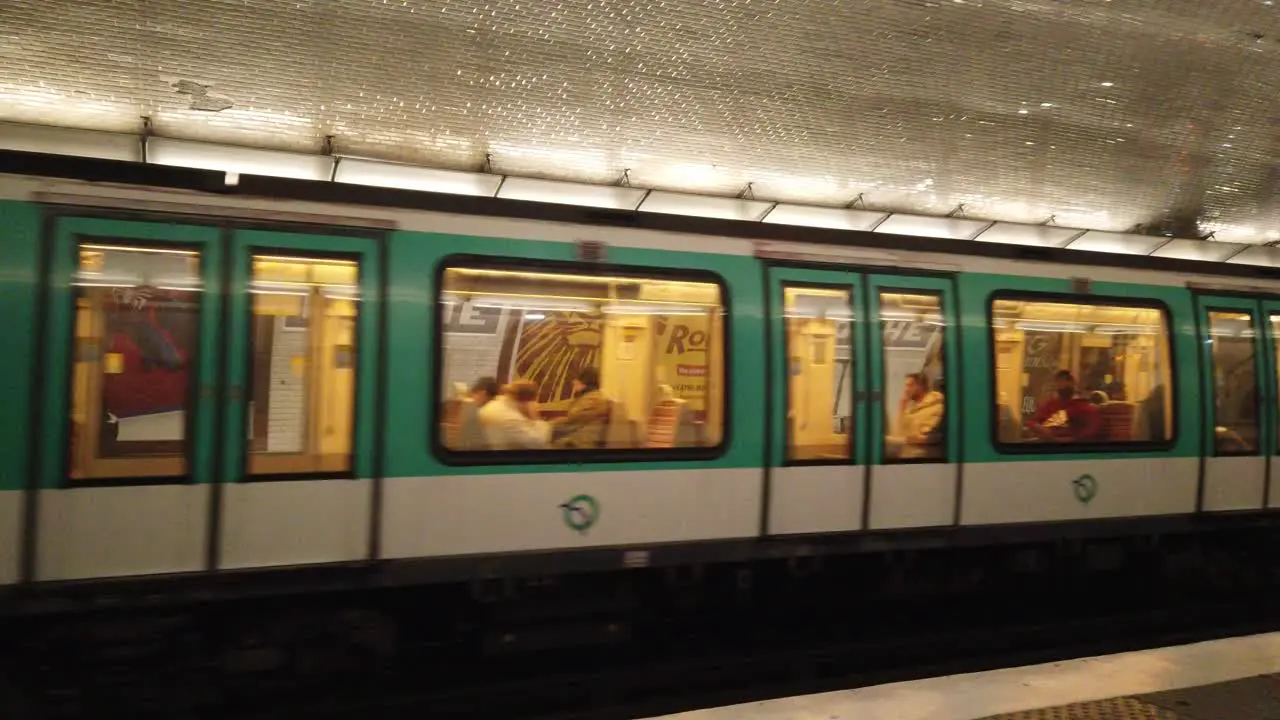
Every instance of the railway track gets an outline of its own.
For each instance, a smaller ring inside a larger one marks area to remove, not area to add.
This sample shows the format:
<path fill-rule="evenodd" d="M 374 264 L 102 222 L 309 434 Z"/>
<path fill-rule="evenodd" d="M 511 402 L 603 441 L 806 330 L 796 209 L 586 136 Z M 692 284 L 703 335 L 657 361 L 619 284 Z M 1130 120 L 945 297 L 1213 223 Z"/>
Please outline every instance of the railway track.
<path fill-rule="evenodd" d="M 661 582 L 637 582 L 625 602 L 606 602 L 589 611 L 566 604 L 574 595 L 559 592 L 477 604 L 417 594 L 302 596 L 263 601 L 46 619 L 43 628 L 11 623 L 0 628 L 9 643 L 0 666 L 0 717 L 15 720 L 113 715 L 146 718 L 410 717 L 545 720 L 633 718 L 895 681 L 1115 652 L 1280 629 L 1278 564 L 1255 543 L 1214 554 L 1211 560 L 1189 565 L 1138 558 L 1111 571 L 1083 573 L 1071 564 L 988 574 L 977 582 L 967 568 L 919 577 L 923 582 L 899 586 L 877 574 L 775 575 L 754 585 L 708 576 L 684 594 Z M 351 634 L 333 633 L 335 620 L 361 613 L 396 619 L 387 644 L 350 644 Z"/>
<path fill-rule="evenodd" d="M 364 717 L 430 717 L 436 719 L 486 716 L 535 720 L 604 720 L 647 717 L 694 709 L 866 686 L 874 684 L 1178 644 L 1280 629 L 1280 614 L 1267 604 L 1267 591 L 1247 596 L 1179 602 L 1160 608 L 1143 607 L 1095 614 L 1080 609 L 1075 618 L 1067 608 L 1036 619 L 1033 615 L 1005 621 L 994 615 L 984 622 L 971 617 L 946 630 L 937 627 L 913 633 L 878 632 L 875 637 L 846 637 L 823 643 L 805 637 L 788 644 L 767 642 L 753 648 L 728 648 L 674 657 L 631 657 L 601 653 L 586 658 L 569 655 L 548 656 L 520 671 L 509 665 L 478 662 L 473 665 L 393 669 L 376 673 L 349 687 L 271 698 L 260 698 L 218 708 L 223 717 L 273 718 L 287 712 L 315 718 Z"/>

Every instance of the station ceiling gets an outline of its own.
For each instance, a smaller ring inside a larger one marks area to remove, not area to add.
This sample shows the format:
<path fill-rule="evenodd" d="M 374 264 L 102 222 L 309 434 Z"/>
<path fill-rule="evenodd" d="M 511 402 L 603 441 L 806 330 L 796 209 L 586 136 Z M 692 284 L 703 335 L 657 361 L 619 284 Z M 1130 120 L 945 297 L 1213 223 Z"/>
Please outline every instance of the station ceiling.
<path fill-rule="evenodd" d="M 128 132 L 140 132 L 145 116 L 156 135 L 318 153 L 329 143 L 336 153 L 440 167 L 607 184 L 625 180 L 635 186 L 720 195 L 750 194 L 760 199 L 1024 222 L 1124 231 L 1139 225 L 1172 227 L 1182 237 L 1215 233 L 1215 239 L 1260 243 L 1280 239 L 1280 9 L 1268 0 L 477 0 L 0 0 L 0 120 Z"/>

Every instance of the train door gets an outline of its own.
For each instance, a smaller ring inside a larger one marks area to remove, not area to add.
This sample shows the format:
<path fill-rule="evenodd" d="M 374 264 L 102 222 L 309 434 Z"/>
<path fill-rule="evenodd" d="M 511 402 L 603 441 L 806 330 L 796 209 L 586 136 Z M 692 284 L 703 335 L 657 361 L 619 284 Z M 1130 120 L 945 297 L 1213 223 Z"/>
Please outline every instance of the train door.
<path fill-rule="evenodd" d="M 219 339 L 224 251 L 219 228 L 197 225 L 64 217 L 55 219 L 45 245 L 46 293 L 38 387 L 38 463 L 34 466 L 32 504 L 29 508 L 24 576 L 36 580 L 62 580 L 200 570 L 206 565 L 216 426 L 217 387 L 222 354 Z"/>
<path fill-rule="evenodd" d="M 868 296 L 870 387 L 882 390 L 872 394 L 868 410 L 868 447 L 871 462 L 868 529 L 943 526 L 955 523 L 959 474 L 959 426 L 962 421 L 952 410 L 960 407 L 959 359 L 952 337 L 957 323 L 952 281 L 940 278 L 870 274 L 866 280 Z"/>
<path fill-rule="evenodd" d="M 379 330 L 380 245 L 377 239 L 244 230 L 232 234 L 229 257 L 227 390 L 224 416 L 216 568 L 235 568 L 350 561 L 368 558 L 371 547 Z"/>
<path fill-rule="evenodd" d="M 1204 512 L 1252 510 L 1275 504 L 1274 479 L 1277 469 L 1273 457 L 1278 449 L 1276 440 L 1275 339 L 1274 321 L 1280 327 L 1280 305 L 1244 297 L 1203 295 L 1197 297 L 1198 322 L 1203 339 L 1201 413 L 1203 419 L 1204 466 L 1199 506 Z"/>
<path fill-rule="evenodd" d="M 1271 444 L 1268 465 L 1268 481 L 1265 506 L 1269 508 L 1280 508 L 1280 456 L 1280 424 L 1280 301 L 1267 300 L 1262 302 L 1263 329 L 1265 338 L 1263 352 L 1266 364 L 1269 368 L 1260 385 L 1267 389 L 1264 393 L 1266 412 L 1270 419 L 1269 440 Z"/>
<path fill-rule="evenodd" d="M 767 534 L 795 534 L 849 531 L 863 528 L 868 451 L 865 427 L 867 423 L 865 333 L 859 334 L 856 320 L 865 316 L 863 279 L 852 272 L 770 267 L 768 275 L 771 385 L 773 414 L 766 527 Z"/>

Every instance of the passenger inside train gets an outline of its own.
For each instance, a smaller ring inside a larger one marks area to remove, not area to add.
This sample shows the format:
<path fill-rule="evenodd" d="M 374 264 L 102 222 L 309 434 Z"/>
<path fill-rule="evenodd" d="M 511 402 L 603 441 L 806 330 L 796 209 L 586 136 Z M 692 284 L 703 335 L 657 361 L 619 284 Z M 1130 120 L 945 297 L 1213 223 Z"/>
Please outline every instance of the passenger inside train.
<path fill-rule="evenodd" d="M 942 454 L 942 425 L 944 417 L 945 399 L 942 393 L 931 389 L 929 377 L 923 373 L 911 373 L 906 376 L 904 393 L 899 403 L 896 431 L 890 438 L 896 446 L 896 451 L 890 454 L 904 460 L 927 459 L 936 458 Z"/>
<path fill-rule="evenodd" d="M 1101 438 L 1102 418 L 1098 406 L 1102 404 L 1079 396 L 1076 389 L 1076 381 L 1070 370 L 1059 370 L 1054 376 L 1055 394 L 1043 399 L 1034 414 L 1026 420 L 1026 427 L 1039 440 L 1051 442 L 1094 442 Z M 1100 401 L 1107 397 L 1100 391 L 1095 391 Z"/>
<path fill-rule="evenodd" d="M 564 448 L 582 448 L 603 447 L 606 440 L 604 435 L 610 412 L 610 403 L 600 390 L 600 376 L 595 367 L 585 367 L 579 371 L 572 385 L 573 397 L 564 416 L 558 418 L 551 423 L 552 446 Z"/>
<path fill-rule="evenodd" d="M 526 449 L 547 448 L 551 435 L 551 426 L 542 419 L 536 402 L 538 387 L 528 380 L 518 380 L 507 385 L 499 396 L 478 409 L 477 417 L 487 448 L 495 450 Z"/>
<path fill-rule="evenodd" d="M 902 394 L 897 403 L 885 403 L 884 455 L 887 461 L 945 461 L 946 396 L 942 389 L 945 375 L 944 351 L 947 328 L 942 311 L 942 299 L 939 294 L 884 292 L 879 295 L 881 333 L 886 382 L 902 382 Z"/>
<path fill-rule="evenodd" d="M 1084 299 L 1074 302 L 1007 297 L 993 300 L 992 321 L 996 354 L 996 435 L 1001 444 L 1103 444 L 1168 441 L 1173 438 L 1172 381 L 1167 318 L 1159 307 L 1124 306 Z M 1009 398 L 1021 398 L 1020 402 L 1010 403 Z"/>

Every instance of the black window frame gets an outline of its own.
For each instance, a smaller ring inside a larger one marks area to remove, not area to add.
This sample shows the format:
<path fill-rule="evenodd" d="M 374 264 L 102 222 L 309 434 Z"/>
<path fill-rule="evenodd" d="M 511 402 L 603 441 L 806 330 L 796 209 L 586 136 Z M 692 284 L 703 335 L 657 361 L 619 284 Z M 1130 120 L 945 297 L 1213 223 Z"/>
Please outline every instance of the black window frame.
<path fill-rule="evenodd" d="M 989 293 L 986 304 L 986 322 L 988 335 L 989 395 L 987 400 L 991 414 L 988 430 L 991 444 L 999 455 L 1045 455 L 1064 456 L 1088 454 L 1133 454 L 1170 451 L 1177 445 L 1180 433 L 1180 402 L 1177 384 L 1178 371 L 1173 318 L 1170 308 L 1163 300 L 1151 298 L 1013 290 L 997 290 Z M 1136 441 L 1105 443 L 1006 443 L 1001 441 L 999 434 L 999 415 L 995 410 L 994 398 L 998 382 L 996 328 L 994 324 L 994 306 L 997 301 L 1039 302 L 1157 310 L 1161 315 L 1163 333 L 1167 342 L 1169 364 L 1167 382 L 1170 388 L 1171 436 L 1161 441 Z"/>
<path fill-rule="evenodd" d="M 1271 318 L 1275 318 L 1280 322 L 1280 309 L 1274 310 L 1268 310 L 1265 300 L 1259 303 L 1261 316 L 1267 327 L 1269 344 L 1264 349 L 1273 365 L 1272 371 L 1267 381 L 1273 383 L 1275 388 L 1280 389 L 1280 333 L 1276 333 L 1278 328 Z M 1274 457 L 1280 457 L 1280 392 L 1276 397 L 1270 398 L 1271 411 L 1276 413 L 1277 422 L 1272 430 L 1275 445 L 1270 455 Z M 1259 392 L 1261 392 L 1261 383 L 1259 383 Z M 1260 412 L 1262 399 L 1260 399 Z"/>
<path fill-rule="evenodd" d="M 426 340 L 432 365 L 431 382 L 427 390 L 429 407 L 428 446 L 433 456 L 444 465 L 455 467 L 534 465 L 574 465 L 716 460 L 726 455 L 733 442 L 733 377 L 732 373 L 733 323 L 732 301 L 729 284 L 721 274 L 712 271 L 674 267 L 659 267 L 599 262 L 551 260 L 524 258 L 500 258 L 489 255 L 452 253 L 438 259 L 433 274 L 431 325 Z M 442 438 L 443 404 L 447 399 L 441 392 L 443 373 L 444 305 L 440 302 L 446 273 L 452 269 L 471 269 L 565 274 L 589 277 L 603 275 L 654 280 L 668 279 L 712 283 L 719 289 L 722 318 L 722 425 L 718 444 L 703 447 L 566 449 L 457 451 L 447 447 Z"/>

